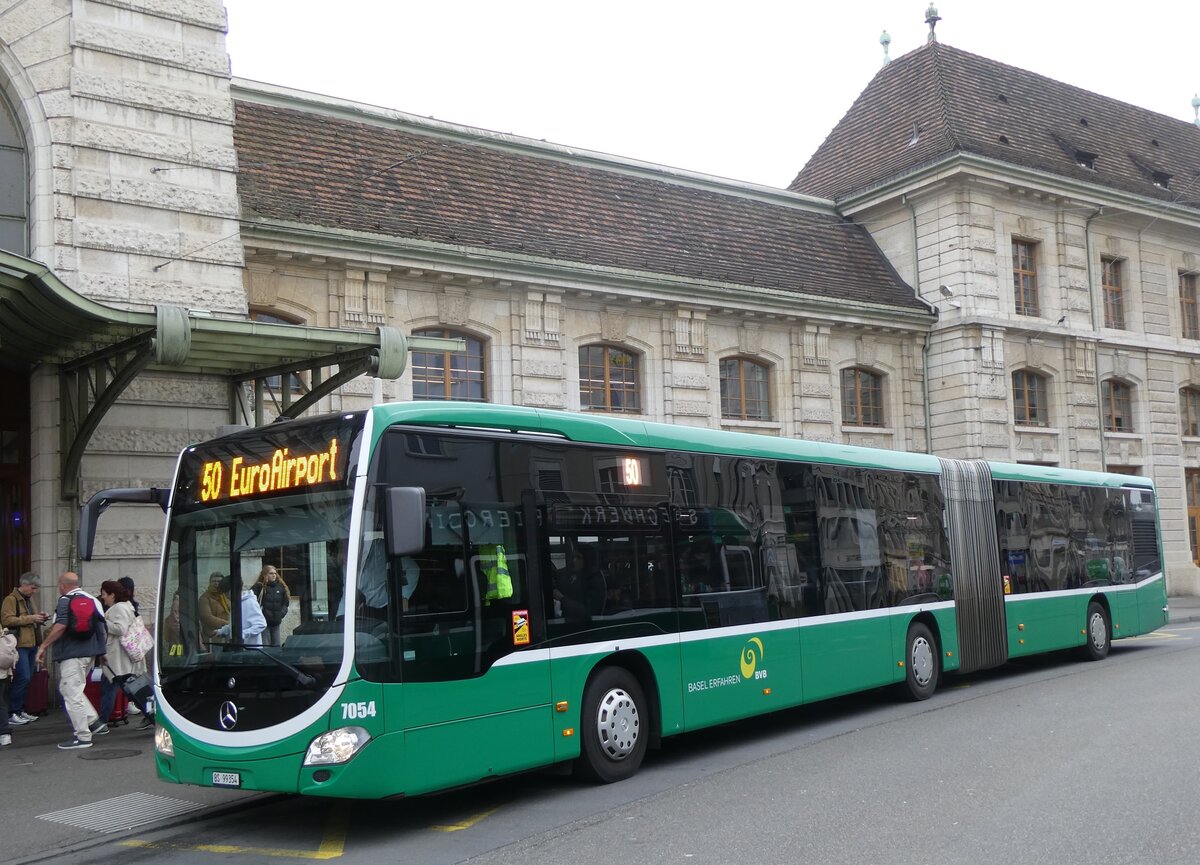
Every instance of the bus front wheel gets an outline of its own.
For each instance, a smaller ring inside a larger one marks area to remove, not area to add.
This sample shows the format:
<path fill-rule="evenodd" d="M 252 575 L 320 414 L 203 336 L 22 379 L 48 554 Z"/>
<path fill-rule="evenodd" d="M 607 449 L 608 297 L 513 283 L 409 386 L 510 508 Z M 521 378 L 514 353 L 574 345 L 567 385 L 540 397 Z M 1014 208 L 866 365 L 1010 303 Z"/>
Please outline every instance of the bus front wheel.
<path fill-rule="evenodd" d="M 636 677 L 621 667 L 606 667 L 596 672 L 585 690 L 581 718 L 581 756 L 577 766 L 577 773 L 585 779 L 601 783 L 612 783 L 632 776 L 639 768 L 644 758 L 649 733 L 643 693 Z"/>
<path fill-rule="evenodd" d="M 1085 657 L 1089 660 L 1096 661 L 1104 659 L 1109 653 L 1111 645 L 1111 633 L 1107 614 L 1103 606 L 1095 601 L 1090 601 L 1087 612 L 1086 625 Z"/>
<path fill-rule="evenodd" d="M 938 684 L 940 670 L 937 643 L 928 626 L 920 622 L 914 622 L 909 628 L 906 643 L 905 663 L 906 671 L 905 692 L 909 698 L 915 701 L 925 700 L 932 696 Z"/>

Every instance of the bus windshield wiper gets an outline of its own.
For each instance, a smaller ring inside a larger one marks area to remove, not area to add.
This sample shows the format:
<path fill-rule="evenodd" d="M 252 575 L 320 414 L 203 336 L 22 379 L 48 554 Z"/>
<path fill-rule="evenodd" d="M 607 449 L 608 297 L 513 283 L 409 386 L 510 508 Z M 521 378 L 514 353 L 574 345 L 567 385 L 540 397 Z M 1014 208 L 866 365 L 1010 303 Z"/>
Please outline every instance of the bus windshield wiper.
<path fill-rule="evenodd" d="M 247 650 L 259 652 L 262 656 L 267 658 L 294 675 L 296 679 L 296 683 L 303 688 L 312 689 L 316 683 L 316 678 L 302 671 L 280 658 L 266 651 L 266 647 L 257 645 L 244 645 L 240 647 Z"/>

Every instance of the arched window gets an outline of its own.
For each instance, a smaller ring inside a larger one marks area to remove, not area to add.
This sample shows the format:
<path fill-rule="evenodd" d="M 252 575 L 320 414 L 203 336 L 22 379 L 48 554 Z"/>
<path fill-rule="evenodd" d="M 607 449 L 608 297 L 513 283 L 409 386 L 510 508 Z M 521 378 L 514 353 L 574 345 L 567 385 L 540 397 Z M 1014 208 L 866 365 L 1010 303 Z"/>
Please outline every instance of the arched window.
<path fill-rule="evenodd" d="M 413 330 L 412 336 L 464 339 L 466 346 L 465 352 L 429 350 L 411 351 L 410 356 L 414 399 L 486 402 L 486 373 L 483 341 L 465 333 L 439 328 Z"/>
<path fill-rule="evenodd" d="M 589 345 L 579 348 L 580 405 L 582 409 L 618 412 L 641 412 L 638 355 L 619 347 L 606 345 Z"/>
<path fill-rule="evenodd" d="M 769 368 L 764 364 L 745 358 L 729 358 L 719 361 L 720 379 L 721 409 L 723 418 L 741 420 L 771 420 L 771 411 L 769 388 Z"/>
<path fill-rule="evenodd" d="M 23 139 L 15 118 L 3 96 L 0 94 L 0 179 L 0 236 L 0 248 L 21 255 L 28 255 L 26 208 L 27 200 L 25 150 Z"/>
<path fill-rule="evenodd" d="M 1119 380 L 1110 379 L 1102 382 L 1102 407 L 1104 419 L 1104 430 L 1115 432 L 1130 432 L 1134 431 L 1132 412 L 1132 388 L 1127 384 Z"/>
<path fill-rule="evenodd" d="M 1200 436 L 1200 388 L 1192 387 L 1186 387 L 1180 390 L 1180 415 L 1182 431 L 1182 435 L 1189 436 Z"/>
<path fill-rule="evenodd" d="M 1014 411 L 1014 421 L 1017 425 L 1034 426 L 1049 426 L 1048 380 L 1045 376 L 1026 370 L 1019 370 L 1012 374 Z"/>
<path fill-rule="evenodd" d="M 842 418 L 843 424 L 855 426 L 868 426 L 883 427 L 884 421 L 882 390 L 882 376 L 868 370 L 859 368 L 848 368 L 841 371 Z"/>

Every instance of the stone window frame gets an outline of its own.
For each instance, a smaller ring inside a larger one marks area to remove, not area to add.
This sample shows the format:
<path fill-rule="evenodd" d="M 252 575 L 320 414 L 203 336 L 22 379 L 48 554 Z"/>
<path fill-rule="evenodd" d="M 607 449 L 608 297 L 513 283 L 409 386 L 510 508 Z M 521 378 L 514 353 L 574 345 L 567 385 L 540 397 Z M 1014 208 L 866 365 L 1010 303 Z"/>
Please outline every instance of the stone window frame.
<path fill-rule="evenodd" d="M 1014 299 L 1014 310 L 1017 315 L 1036 317 L 1041 315 L 1038 281 L 1038 263 L 1037 258 L 1040 245 L 1038 241 L 1017 237 L 1011 238 Z"/>
<path fill-rule="evenodd" d="M 487 355 L 488 339 L 468 331 L 442 326 L 433 326 L 413 330 L 410 336 L 420 336 L 463 339 L 466 343 L 466 350 L 462 352 L 446 350 L 411 350 L 409 365 L 414 400 L 423 399 L 444 401 L 489 402 L 488 389 L 490 381 Z M 443 395 L 430 395 L 426 387 L 433 383 L 440 384 Z M 455 389 L 465 384 L 469 386 L 470 396 L 454 396 Z M 440 379 L 427 373 L 422 374 L 417 370 L 440 370 Z M 465 359 L 465 363 L 456 368 L 455 359 Z M 440 361 L 440 365 L 432 361 Z"/>
<path fill-rule="evenodd" d="M 1103 425 L 1105 432 L 1131 433 L 1135 432 L 1134 415 L 1135 386 L 1120 378 L 1112 377 L 1101 381 L 1101 394 Z"/>
<path fill-rule="evenodd" d="M 764 361 L 744 355 L 734 355 L 720 359 L 718 364 L 720 388 L 721 415 L 724 420 L 769 421 L 773 420 L 773 407 L 771 382 L 772 366 Z M 761 371 L 761 381 L 753 384 L 760 384 L 762 389 L 762 398 L 747 398 L 746 375 L 747 369 Z M 747 409 L 750 404 L 760 407 L 759 413 L 753 413 Z M 732 394 L 727 393 L 727 381 L 730 387 L 736 387 L 736 393 Z M 729 369 L 736 365 L 736 371 Z"/>
<path fill-rule="evenodd" d="M 11 186 L 11 196 L 5 196 L 0 202 L 0 248 L 24 256 L 30 255 L 29 177 L 29 153 L 19 119 L 4 93 L 0 91 L 0 151 L 6 156 L 0 163 L 14 162 L 20 164 L 20 180 Z M 5 238 L 20 238 L 16 246 L 10 247 L 5 245 Z"/>
<path fill-rule="evenodd" d="M 1039 427 L 1050 427 L 1050 377 L 1044 374 L 1028 368 L 1014 370 L 1011 376 L 1014 424 L 1018 426 Z M 1030 399 L 1031 388 L 1034 398 Z"/>
<path fill-rule="evenodd" d="M 1200 387 L 1188 386 L 1180 388 L 1179 395 L 1181 435 L 1187 437 L 1200 437 Z"/>
<path fill-rule="evenodd" d="M 839 371 L 839 386 L 841 399 L 842 425 L 847 426 L 882 428 L 886 426 L 886 415 L 884 390 L 886 375 L 870 368 L 861 366 L 849 366 Z M 864 395 L 869 396 L 874 395 L 873 405 L 864 406 Z"/>
<path fill-rule="evenodd" d="M 641 414 L 644 410 L 642 406 L 642 353 L 622 344 L 607 342 L 593 342 L 578 347 L 578 365 L 580 409 L 586 411 Z M 595 395 L 602 395 L 602 401 L 597 399 Z M 585 386 L 585 382 L 591 382 L 592 386 Z"/>
<path fill-rule="evenodd" d="M 1181 336 L 1186 339 L 1200 339 L 1200 305 L 1197 293 L 1197 273 L 1188 271 L 1179 271 L 1179 288 L 1181 323 Z"/>
<path fill-rule="evenodd" d="M 1104 313 L 1104 326 L 1111 329 L 1126 330 L 1126 299 L 1124 291 L 1124 259 L 1112 256 L 1101 256 L 1101 278 Z"/>
<path fill-rule="evenodd" d="M 1187 527 L 1193 563 L 1200 566 L 1200 468 L 1184 467 L 1184 479 Z"/>

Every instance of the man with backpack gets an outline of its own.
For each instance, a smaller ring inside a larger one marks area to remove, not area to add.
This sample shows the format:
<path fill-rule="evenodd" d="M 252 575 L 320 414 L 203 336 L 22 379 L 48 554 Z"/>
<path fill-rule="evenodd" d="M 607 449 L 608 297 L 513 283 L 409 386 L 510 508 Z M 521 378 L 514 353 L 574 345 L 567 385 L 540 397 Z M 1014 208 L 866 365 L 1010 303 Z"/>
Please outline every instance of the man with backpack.
<path fill-rule="evenodd" d="M 59 690 L 74 731 L 73 739 L 58 745 L 59 750 L 91 748 L 93 735 L 108 733 L 107 723 L 99 717 L 84 693 L 89 674 L 97 657 L 105 655 L 107 632 L 103 611 L 98 600 L 81 589 L 79 575 L 65 571 L 59 578 L 60 597 L 57 604 L 54 624 L 37 650 L 36 665 L 44 666 L 45 652 L 51 645 L 55 645 L 54 662 L 59 664 Z"/>

